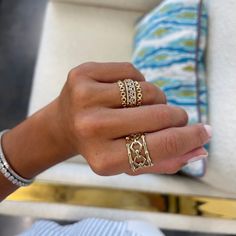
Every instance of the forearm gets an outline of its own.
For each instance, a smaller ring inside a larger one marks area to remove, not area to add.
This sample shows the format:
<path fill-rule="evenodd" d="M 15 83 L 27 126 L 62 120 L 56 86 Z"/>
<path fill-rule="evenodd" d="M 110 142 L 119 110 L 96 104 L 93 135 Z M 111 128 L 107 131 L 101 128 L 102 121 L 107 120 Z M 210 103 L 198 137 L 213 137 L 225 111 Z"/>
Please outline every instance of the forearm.
<path fill-rule="evenodd" d="M 34 177 L 41 172 L 58 163 L 76 154 L 72 149 L 67 140 L 65 140 L 60 130 L 56 109 L 57 111 L 57 99 L 50 104 L 5 134 L 2 139 L 2 145 L 5 156 L 12 168 L 20 175 L 25 178 L 29 179 Z M 0 178 L 1 191 L 0 196 L 1 200 L 18 188 L 11 183 L 11 182 L 7 180 L 1 175 Z"/>

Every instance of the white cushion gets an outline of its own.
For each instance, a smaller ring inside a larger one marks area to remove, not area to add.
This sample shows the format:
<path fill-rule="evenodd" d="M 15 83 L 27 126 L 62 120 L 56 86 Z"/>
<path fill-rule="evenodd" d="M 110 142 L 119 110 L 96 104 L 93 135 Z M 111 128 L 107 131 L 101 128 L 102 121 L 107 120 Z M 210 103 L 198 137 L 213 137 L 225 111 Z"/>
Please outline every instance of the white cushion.
<path fill-rule="evenodd" d="M 84 5 L 100 7 L 104 7 L 116 9 L 126 10 L 139 11 L 144 12 L 149 10 L 157 5 L 162 1 L 160 0 L 117 0 L 113 1 L 109 0 L 52 0 L 55 2 L 75 3 L 79 3 L 80 5 Z"/>
<path fill-rule="evenodd" d="M 48 103 L 58 95 L 66 79 L 69 69 L 77 65 L 86 61 L 130 61 L 132 50 L 132 43 L 134 31 L 134 25 L 138 18 L 142 16 L 142 13 L 133 11 L 123 11 L 106 8 L 98 8 L 91 6 L 84 6 L 76 4 L 54 2 L 48 4 L 41 46 L 33 84 L 32 92 L 29 110 L 29 115 Z M 203 179 L 204 182 L 223 190 L 236 193 L 236 162 L 234 156 L 235 145 L 234 138 L 236 131 L 235 118 L 236 104 L 236 81 L 234 78 L 236 70 L 236 48 L 234 45 L 236 34 L 236 16 L 232 6 L 236 6 L 236 2 L 232 0 L 225 0 L 223 9 L 222 6 L 222 1 L 216 0 L 209 1 L 210 21 L 210 31 L 208 65 L 208 74 L 210 90 L 210 99 L 211 121 L 214 131 L 213 140 L 211 146 L 210 160 L 206 176 Z M 171 192 L 178 190 L 181 194 L 202 192 L 200 187 L 194 188 L 187 178 L 175 179 L 177 177 L 170 177 L 176 180 L 164 190 Z M 165 177 L 156 175 L 156 182 L 161 181 L 163 187 L 169 177 Z M 146 177 L 144 174 L 140 181 L 146 184 Z M 205 190 L 212 189 L 208 186 L 203 184 Z M 154 185 L 153 188 L 157 191 L 162 191 Z M 228 21 L 227 28 L 224 27 L 226 21 Z M 57 177 L 53 174 L 52 179 Z M 79 176 L 79 170 L 76 174 Z M 221 195 L 225 196 L 226 192 Z"/>
<path fill-rule="evenodd" d="M 136 12 L 120 11 L 109 9 L 92 7 L 88 7 L 77 5 L 61 3 L 49 3 L 46 14 L 42 40 L 39 55 L 38 62 L 35 74 L 31 99 L 30 103 L 29 112 L 31 114 L 46 104 L 58 95 L 67 77 L 68 71 L 72 68 L 84 62 L 91 61 L 130 61 L 132 50 L 132 44 L 135 21 L 143 14 Z"/>
<path fill-rule="evenodd" d="M 208 0 L 210 18 L 208 48 L 208 57 L 207 59 L 209 95 L 210 122 L 213 127 L 213 138 L 211 143 L 210 160 L 206 175 L 203 179 L 203 181 L 223 190 L 230 191 L 236 193 L 236 119 L 236 13 L 235 15 L 236 4 L 236 0 Z"/>

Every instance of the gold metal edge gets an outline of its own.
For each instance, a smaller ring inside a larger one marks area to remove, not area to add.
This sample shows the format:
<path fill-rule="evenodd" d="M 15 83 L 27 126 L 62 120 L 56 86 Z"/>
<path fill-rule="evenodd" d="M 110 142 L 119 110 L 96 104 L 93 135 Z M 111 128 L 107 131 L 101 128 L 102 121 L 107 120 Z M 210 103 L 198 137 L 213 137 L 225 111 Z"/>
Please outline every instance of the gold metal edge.
<path fill-rule="evenodd" d="M 9 196 L 6 200 L 13 201 L 26 202 L 49 203 L 66 204 L 71 205 L 108 208 L 137 211 L 156 212 L 169 213 L 190 216 L 198 216 L 212 218 L 216 218 L 236 220 L 236 199 L 226 199 L 213 197 L 167 194 L 116 189 L 108 188 L 78 186 L 36 182 L 27 187 L 21 188 Z"/>

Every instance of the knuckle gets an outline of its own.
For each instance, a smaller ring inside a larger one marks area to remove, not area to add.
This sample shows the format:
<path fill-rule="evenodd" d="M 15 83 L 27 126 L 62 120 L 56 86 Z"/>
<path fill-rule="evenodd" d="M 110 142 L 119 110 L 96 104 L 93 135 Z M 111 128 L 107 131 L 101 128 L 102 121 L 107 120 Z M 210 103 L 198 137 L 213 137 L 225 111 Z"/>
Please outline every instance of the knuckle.
<path fill-rule="evenodd" d="M 74 99 L 75 99 L 81 103 L 81 105 L 84 103 L 88 103 L 89 100 L 91 95 L 91 91 L 89 86 L 88 83 L 81 83 L 76 87 L 75 87 L 73 91 L 74 91 L 73 95 Z"/>
<path fill-rule="evenodd" d="M 181 165 L 177 163 L 178 164 L 174 164 L 170 166 L 166 172 L 168 174 L 176 174 L 182 167 L 182 165 Z"/>
<path fill-rule="evenodd" d="M 99 160 L 97 160 L 93 161 L 90 165 L 91 169 L 97 174 L 103 176 L 105 173 L 105 167 L 103 163 Z"/>
<path fill-rule="evenodd" d="M 136 69 L 132 63 L 128 62 L 124 62 L 123 65 L 124 69 L 127 71 L 132 71 L 130 72 L 135 71 L 136 71 Z"/>
<path fill-rule="evenodd" d="M 188 122 L 188 115 L 186 111 L 184 109 L 180 108 L 179 107 L 180 115 L 180 119 L 179 117 L 180 121 L 181 126 L 182 125 L 186 125 Z"/>
<path fill-rule="evenodd" d="M 101 156 L 97 156 L 96 158 L 92 158 L 93 161 L 89 163 L 92 170 L 97 174 L 101 176 L 107 176 L 111 175 L 111 174 L 107 165 L 107 163 L 103 157 Z"/>
<path fill-rule="evenodd" d="M 158 102 L 160 102 L 164 104 L 167 104 L 167 98 L 165 94 L 162 90 L 158 89 L 160 90 L 157 89 L 157 93 L 159 94 L 160 99 L 158 99 Z"/>
<path fill-rule="evenodd" d="M 167 153 L 170 154 L 177 153 L 179 149 L 178 143 L 175 135 L 170 135 L 166 137 L 165 141 L 165 145 Z"/>
<path fill-rule="evenodd" d="M 85 117 L 83 116 L 78 118 L 76 117 L 73 122 L 74 124 L 74 129 L 77 135 L 83 137 L 88 137 L 88 132 L 89 134 L 88 130 L 90 129 L 89 123 L 87 117 Z"/>
<path fill-rule="evenodd" d="M 120 65 L 122 66 L 122 70 L 124 71 L 125 77 L 140 81 L 145 81 L 145 79 L 143 75 L 132 63 L 128 62 L 124 62 Z"/>
<path fill-rule="evenodd" d="M 171 112 L 170 107 L 169 107 L 166 105 L 158 105 L 157 115 L 159 119 L 163 124 L 164 126 L 165 124 L 168 125 L 172 124 L 172 116 Z"/>
<path fill-rule="evenodd" d="M 70 70 L 68 74 L 67 81 L 70 87 L 73 87 L 74 85 L 77 80 L 78 76 L 77 70 L 78 69 L 74 68 Z"/>
<path fill-rule="evenodd" d="M 78 66 L 77 73 L 82 74 L 87 74 L 91 72 L 97 64 L 96 62 L 86 62 Z"/>
<path fill-rule="evenodd" d="M 94 119 L 90 117 L 92 116 L 83 115 L 76 119 L 75 118 L 74 125 L 76 133 L 81 137 L 88 138 L 95 136 L 94 135 Z"/>
<path fill-rule="evenodd" d="M 124 62 L 123 65 L 123 69 L 127 78 L 132 78 L 130 79 L 137 80 L 135 79 L 139 80 L 142 79 L 140 80 L 144 80 L 143 77 L 143 76 L 132 63 L 126 62 Z"/>
<path fill-rule="evenodd" d="M 67 84 L 70 90 L 70 92 L 76 91 L 77 94 L 81 94 L 77 92 L 82 92 L 86 89 L 83 78 L 88 78 L 79 73 L 79 69 L 78 68 L 74 68 L 69 71 L 67 79 Z M 88 92 L 87 90 L 86 92 Z"/>
<path fill-rule="evenodd" d="M 143 93 L 145 97 L 146 95 L 147 102 L 153 103 L 154 102 L 157 100 L 158 92 L 158 90 L 156 86 L 150 83 L 146 82 L 145 81 L 142 85 L 143 89 Z"/>
<path fill-rule="evenodd" d="M 87 62 L 82 64 L 81 64 L 78 66 L 73 68 L 69 71 L 68 76 L 69 79 L 74 78 L 78 78 L 78 76 L 85 75 L 83 76 L 89 75 L 89 72 L 93 71 L 95 66 L 99 63 L 93 62 Z"/>
<path fill-rule="evenodd" d="M 167 103 L 167 99 L 165 93 L 159 88 L 155 85 L 151 83 L 145 82 L 144 85 L 144 95 L 148 96 L 147 97 L 148 102 L 156 103 L 165 104 Z"/>
<path fill-rule="evenodd" d="M 164 139 L 164 147 L 166 152 L 170 155 L 174 155 L 178 153 L 181 149 L 183 145 L 183 143 L 181 137 L 177 137 L 177 135 L 173 133 L 172 134 L 166 135 L 166 137 Z"/>
<path fill-rule="evenodd" d="M 167 104 L 167 99 L 166 95 L 162 90 L 161 93 L 164 105 L 165 104 Z"/>

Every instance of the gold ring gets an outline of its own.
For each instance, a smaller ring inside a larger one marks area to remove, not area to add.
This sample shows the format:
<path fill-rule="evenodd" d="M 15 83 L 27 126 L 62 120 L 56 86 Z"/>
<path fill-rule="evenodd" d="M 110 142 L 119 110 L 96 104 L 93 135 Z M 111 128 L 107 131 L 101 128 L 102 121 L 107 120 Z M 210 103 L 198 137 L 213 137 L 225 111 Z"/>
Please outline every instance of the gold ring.
<path fill-rule="evenodd" d="M 126 99 L 127 107 L 133 107 L 137 106 L 137 95 L 136 90 L 135 81 L 134 81 L 131 79 L 125 79 L 124 81 L 126 92 Z"/>
<path fill-rule="evenodd" d="M 136 106 L 141 106 L 142 104 L 142 99 L 143 95 L 142 94 L 142 90 L 139 82 L 135 81 L 134 84 L 135 84 L 136 92 L 137 101 Z"/>
<path fill-rule="evenodd" d="M 134 135 L 127 136 L 126 139 L 126 146 L 128 154 L 129 163 L 132 171 L 134 172 L 138 170 L 143 168 L 152 167 L 153 165 L 152 160 L 149 153 L 146 142 L 145 138 L 145 134 L 132 134 Z"/>
<path fill-rule="evenodd" d="M 126 91 L 125 86 L 123 82 L 119 80 L 117 83 L 119 87 L 121 99 L 121 103 L 123 107 L 126 107 L 127 106 Z"/>
<path fill-rule="evenodd" d="M 123 81 L 119 80 L 117 83 L 119 87 L 121 99 L 121 103 L 124 108 L 127 107 L 133 107 L 140 106 L 142 102 L 142 91 L 139 82 L 135 81 L 134 81 L 131 79 L 126 79 Z"/>

